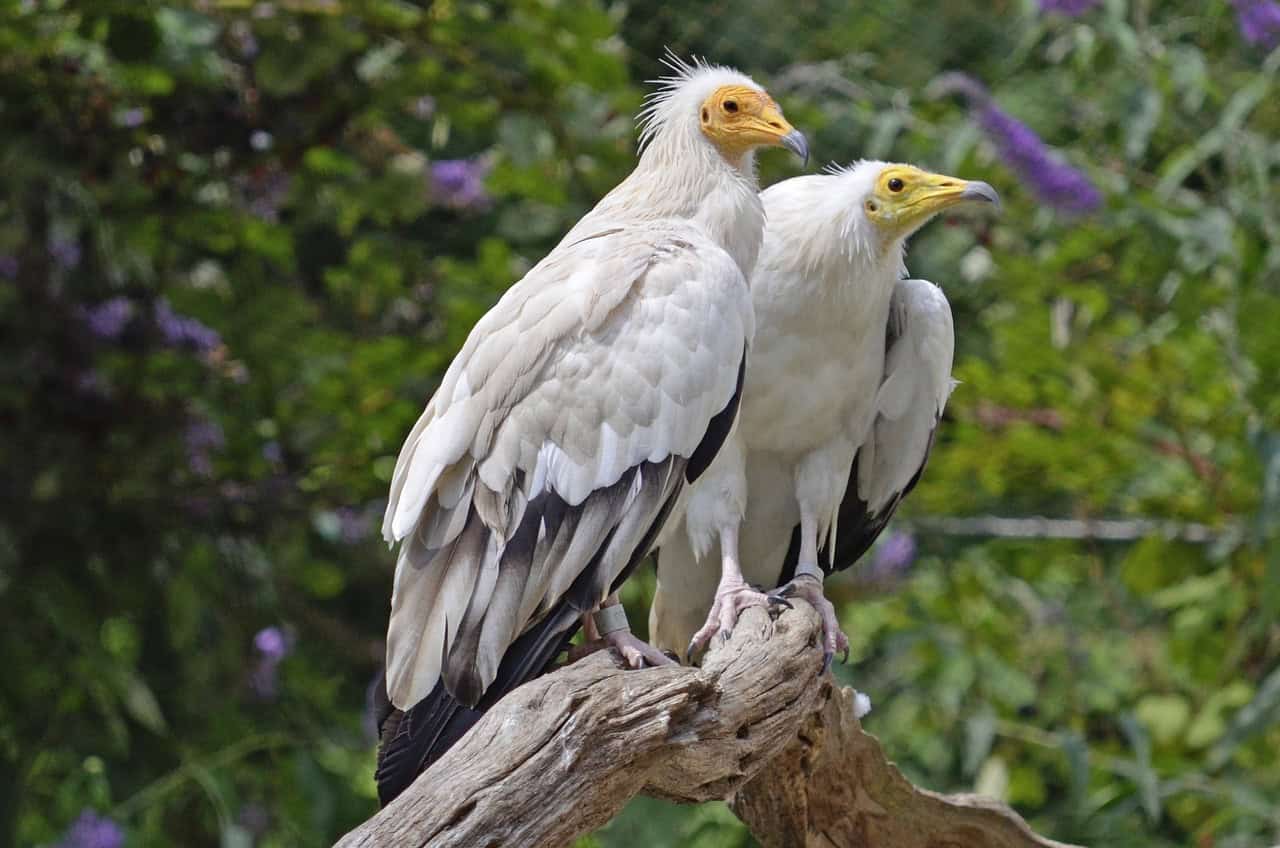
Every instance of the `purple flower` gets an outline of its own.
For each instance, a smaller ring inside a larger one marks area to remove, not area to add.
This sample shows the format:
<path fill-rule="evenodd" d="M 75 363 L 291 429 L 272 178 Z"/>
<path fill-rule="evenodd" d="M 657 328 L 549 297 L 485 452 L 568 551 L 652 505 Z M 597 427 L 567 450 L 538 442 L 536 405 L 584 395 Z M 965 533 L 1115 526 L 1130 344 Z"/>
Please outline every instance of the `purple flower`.
<path fill-rule="evenodd" d="M 284 658 L 288 653 L 290 649 L 288 640 L 282 629 L 276 626 L 270 626 L 259 631 L 255 634 L 254 641 L 255 648 L 264 658 L 278 661 Z"/>
<path fill-rule="evenodd" d="M 212 351 L 222 346 L 222 340 L 217 332 L 196 319 L 176 313 L 165 299 L 156 302 L 154 309 L 154 319 L 167 345 L 175 347 L 188 347 L 203 353 Z"/>
<path fill-rule="evenodd" d="M 186 448 L 189 466 L 193 472 L 203 477 L 213 476 L 212 453 L 221 449 L 225 443 L 224 431 L 216 422 L 201 418 L 189 423 L 184 433 L 184 443 Z"/>
<path fill-rule="evenodd" d="M 92 369 L 78 373 L 75 377 L 73 384 L 76 391 L 86 396 L 96 398 L 105 398 L 109 396 L 109 385 L 98 371 Z"/>
<path fill-rule="evenodd" d="M 1043 202 L 1061 211 L 1074 214 L 1094 211 L 1103 203 L 1103 197 L 1085 174 L 1056 157 L 1031 128 L 1002 110 L 996 105 L 985 86 L 965 73 L 951 72 L 940 76 L 929 86 L 935 96 L 945 94 L 960 94 L 968 100 L 972 115 L 994 144 L 1002 159 L 1026 181 Z"/>
<path fill-rule="evenodd" d="M 118 296 L 109 299 L 93 307 L 82 310 L 82 316 L 92 334 L 100 340 L 113 341 L 120 337 L 135 313 L 135 304 L 126 297 Z"/>
<path fill-rule="evenodd" d="M 1242 36 L 1249 44 L 1271 49 L 1280 43 L 1280 4 L 1271 0 L 1232 0 L 1237 16 L 1238 26 Z"/>
<path fill-rule="evenodd" d="M 265 835 L 271 827 L 271 815 L 267 807 L 260 803 L 250 801 L 242 806 L 237 817 L 238 823 L 253 836 L 259 838 Z"/>
<path fill-rule="evenodd" d="M 895 532 L 882 539 L 875 549 L 872 561 L 866 573 L 866 578 L 874 582 L 888 582 L 901 578 L 913 563 L 916 553 L 916 544 L 914 538 L 909 533 Z"/>
<path fill-rule="evenodd" d="M 241 198 L 241 206 L 254 216 L 270 223 L 279 223 L 279 210 L 287 198 L 291 185 L 290 174 L 277 167 L 263 167 L 250 174 L 239 176 L 235 180 Z"/>
<path fill-rule="evenodd" d="M 483 184 L 484 177 L 488 169 L 486 164 L 477 160 L 454 159 L 456 160 L 442 160 L 432 163 L 430 173 L 430 187 L 433 198 L 444 205 L 457 209 L 481 208 L 487 205 L 489 199 Z"/>
<path fill-rule="evenodd" d="M 360 510 L 353 507 L 345 506 L 335 510 L 339 525 L 339 537 L 345 544 L 355 544 L 366 538 L 371 532 L 373 525 L 372 518 L 368 510 Z"/>
<path fill-rule="evenodd" d="M 16 257 L 9 255 L 0 255 L 0 276 L 10 280 L 16 279 L 19 271 L 19 263 Z"/>
<path fill-rule="evenodd" d="M 414 116 L 422 120 L 426 120 L 430 118 L 434 115 L 436 108 L 436 99 L 430 95 L 422 95 L 414 101 L 412 109 Z"/>
<path fill-rule="evenodd" d="M 1077 17 L 1088 11 L 1096 5 L 1099 0 L 1040 0 L 1040 11 L 1046 14 L 1055 13 L 1070 17 Z"/>
<path fill-rule="evenodd" d="M 258 657 L 248 677 L 248 683 L 251 690 L 256 696 L 264 700 L 272 700 L 277 696 L 279 687 L 278 674 L 279 663 L 292 651 L 292 642 L 282 629 L 272 625 L 257 632 L 254 638 L 254 644 Z"/>
<path fill-rule="evenodd" d="M 273 440 L 266 443 L 261 447 L 261 456 L 268 462 L 274 465 L 282 463 L 284 458 L 282 448 L 279 442 Z"/>
<path fill-rule="evenodd" d="M 251 26 L 243 20 L 238 20 L 232 23 L 230 30 L 231 39 L 243 58 L 251 59 L 257 56 L 260 51 L 260 47 Z"/>
<path fill-rule="evenodd" d="M 50 240 L 49 247 L 49 253 L 56 263 L 61 267 L 68 270 L 73 269 L 80 264 L 82 256 L 81 247 L 76 239 L 55 238 Z"/>
<path fill-rule="evenodd" d="M 59 848 L 121 848 L 124 843 L 124 832 L 118 824 L 109 818 L 100 816 L 92 810 L 85 809 L 70 827 L 59 844 Z"/>
<path fill-rule="evenodd" d="M 119 125 L 128 128 L 137 128 L 145 122 L 146 114 L 142 108 L 133 107 L 119 111 L 116 116 L 116 120 Z"/>
<path fill-rule="evenodd" d="M 248 684 L 251 691 L 261 700 L 274 700 L 277 696 L 279 691 L 278 668 L 278 661 L 263 657 L 257 661 L 248 676 Z"/>
<path fill-rule="evenodd" d="M 989 100 L 979 106 L 976 113 L 977 120 L 995 145 L 1002 159 L 1028 183 L 1041 200 L 1060 211 L 1076 214 L 1088 213 L 1097 209 L 1102 204 L 1102 196 L 1083 173 L 1053 156 L 1047 147 L 1030 127 L 1001 110 L 995 103 Z"/>

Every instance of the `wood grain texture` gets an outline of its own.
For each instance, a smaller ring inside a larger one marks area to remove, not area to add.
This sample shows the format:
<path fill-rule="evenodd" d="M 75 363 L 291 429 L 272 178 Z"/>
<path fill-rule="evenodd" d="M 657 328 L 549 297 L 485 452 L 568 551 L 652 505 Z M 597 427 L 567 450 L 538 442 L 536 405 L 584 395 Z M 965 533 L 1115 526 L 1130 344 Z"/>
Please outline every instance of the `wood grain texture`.
<path fill-rule="evenodd" d="M 1002 803 L 975 796 L 945 796 L 915 788 L 886 760 L 877 740 L 863 732 L 852 711 L 852 690 L 835 688 L 829 676 L 819 677 L 818 618 L 801 602 L 773 622 L 762 609 L 747 610 L 729 642 L 714 647 L 701 668 L 677 667 L 631 671 L 619 668 L 610 654 L 599 653 L 526 684 L 499 702 L 467 735 L 396 800 L 336 843 L 342 848 L 420 846 L 491 848 L 502 846 L 561 846 L 605 824 L 638 792 L 687 803 L 726 798 L 763 845 L 919 848 L 1044 848 L 1062 845 L 1034 835 L 1022 820 Z"/>

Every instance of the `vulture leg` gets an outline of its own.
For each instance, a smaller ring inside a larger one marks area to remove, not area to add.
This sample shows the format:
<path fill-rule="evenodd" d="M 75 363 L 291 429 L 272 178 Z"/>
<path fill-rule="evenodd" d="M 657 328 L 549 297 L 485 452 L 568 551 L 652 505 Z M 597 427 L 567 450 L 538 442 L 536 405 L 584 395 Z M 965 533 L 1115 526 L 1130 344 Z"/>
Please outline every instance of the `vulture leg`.
<path fill-rule="evenodd" d="M 612 648 L 617 650 L 628 667 L 635 669 L 677 664 L 676 660 L 631 633 L 618 596 L 615 591 L 602 603 L 596 612 L 582 615 L 584 642 L 570 649 L 568 658 L 571 663 L 597 651 Z M 596 617 L 600 613 L 604 613 L 604 625 Z M 613 608 L 617 611 L 605 612 Z"/>
<path fill-rule="evenodd" d="M 797 567 L 793 579 L 770 594 L 770 598 L 782 601 L 794 597 L 803 598 L 819 612 L 823 626 L 823 656 L 822 673 L 826 672 L 837 649 L 843 652 L 842 662 L 847 661 L 849 646 L 847 637 L 841 629 L 833 606 L 825 597 L 823 590 L 824 573 L 817 564 L 817 552 L 818 522 L 813 510 L 801 507 L 801 543 Z"/>
<path fill-rule="evenodd" d="M 767 606 L 774 604 L 790 605 L 783 597 L 767 595 L 753 588 L 746 583 L 738 561 L 738 528 L 736 524 L 720 529 L 720 546 L 722 557 L 722 571 L 714 601 L 705 623 L 692 637 L 685 656 L 691 660 L 693 655 L 707 645 L 714 634 L 719 632 L 722 639 L 727 639 L 742 612 L 752 606 Z"/>

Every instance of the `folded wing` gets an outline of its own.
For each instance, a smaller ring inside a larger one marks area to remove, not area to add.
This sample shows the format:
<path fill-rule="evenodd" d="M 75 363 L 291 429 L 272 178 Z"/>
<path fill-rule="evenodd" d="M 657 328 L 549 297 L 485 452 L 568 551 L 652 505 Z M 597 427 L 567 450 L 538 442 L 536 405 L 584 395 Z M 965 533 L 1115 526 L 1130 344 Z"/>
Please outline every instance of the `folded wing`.
<path fill-rule="evenodd" d="M 520 660 L 507 654 L 516 643 L 542 658 L 581 614 L 601 602 L 643 555 L 685 481 L 714 455 L 734 414 L 751 315 L 745 280 L 731 257 L 689 227 L 653 225 L 602 231 L 559 249 L 532 270 L 477 324 L 404 446 L 396 468 L 383 531 L 389 541 L 400 541 L 388 638 L 387 676 L 390 701 L 402 711 L 424 699 L 441 679 L 450 694 L 469 707 L 478 704 L 504 667 Z"/>
<path fill-rule="evenodd" d="M 877 391 L 875 419 L 864 442 L 857 449 L 839 511 L 834 552 L 825 544 L 817 560 L 827 572 L 851 567 L 874 543 L 903 499 L 917 483 L 925 467 L 937 427 L 953 385 L 951 374 L 954 352 L 954 328 L 949 304 L 940 288 L 925 280 L 905 279 L 897 282 L 892 294 L 887 329 L 884 373 Z M 793 578 L 799 552 L 799 527 L 793 531 L 780 582 L 784 583 Z"/>

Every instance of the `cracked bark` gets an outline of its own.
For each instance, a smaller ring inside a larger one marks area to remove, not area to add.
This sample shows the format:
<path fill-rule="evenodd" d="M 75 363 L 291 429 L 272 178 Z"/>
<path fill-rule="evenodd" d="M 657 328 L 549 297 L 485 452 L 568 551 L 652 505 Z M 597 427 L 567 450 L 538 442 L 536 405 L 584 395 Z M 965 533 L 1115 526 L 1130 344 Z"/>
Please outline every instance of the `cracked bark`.
<path fill-rule="evenodd" d="M 1062 844 L 1035 835 L 1017 814 L 998 801 L 970 795 L 946 796 L 913 787 L 888 760 L 874 737 L 863 732 L 852 711 L 853 690 L 836 688 L 830 676 L 819 678 L 818 616 L 802 601 L 773 622 L 762 609 L 748 609 L 729 641 L 712 649 L 701 668 L 676 667 L 631 671 L 620 669 L 610 655 L 601 652 L 522 686 L 503 700 L 405 793 L 336 843 L 341 848 L 419 846 L 561 846 L 605 824 L 638 792 L 686 804 L 725 798 L 765 848 L 818 848 L 1061 848 Z"/>

